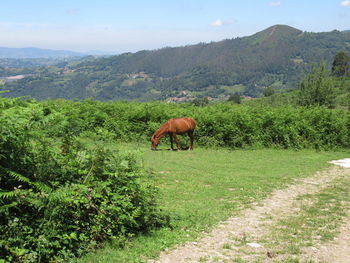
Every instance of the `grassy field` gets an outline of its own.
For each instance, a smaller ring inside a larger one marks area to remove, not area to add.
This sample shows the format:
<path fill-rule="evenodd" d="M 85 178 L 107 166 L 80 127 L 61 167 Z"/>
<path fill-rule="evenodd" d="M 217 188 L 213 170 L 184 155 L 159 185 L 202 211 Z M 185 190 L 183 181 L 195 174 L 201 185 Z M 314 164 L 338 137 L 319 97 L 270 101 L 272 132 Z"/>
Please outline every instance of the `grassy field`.
<path fill-rule="evenodd" d="M 272 191 L 292 183 L 294 179 L 310 175 L 329 166 L 326 162 L 333 159 L 349 157 L 349 152 L 319 152 L 311 150 L 302 150 L 298 151 L 290 150 L 265 149 L 255 150 L 234 150 L 197 148 L 192 152 L 187 151 L 175 152 L 164 150 L 153 152 L 149 150 L 149 146 L 129 144 L 121 146 L 124 149 L 137 150 L 141 152 L 143 157 L 142 163 L 154 176 L 155 183 L 159 189 L 159 201 L 162 208 L 172 217 L 172 227 L 155 231 L 146 236 L 140 236 L 130 240 L 122 249 L 113 243 L 107 244 L 105 248 L 87 255 L 77 262 L 145 262 L 148 258 L 157 257 L 160 251 L 186 241 L 195 239 L 202 231 L 207 231 L 220 221 L 240 212 L 254 202 L 264 199 Z"/>

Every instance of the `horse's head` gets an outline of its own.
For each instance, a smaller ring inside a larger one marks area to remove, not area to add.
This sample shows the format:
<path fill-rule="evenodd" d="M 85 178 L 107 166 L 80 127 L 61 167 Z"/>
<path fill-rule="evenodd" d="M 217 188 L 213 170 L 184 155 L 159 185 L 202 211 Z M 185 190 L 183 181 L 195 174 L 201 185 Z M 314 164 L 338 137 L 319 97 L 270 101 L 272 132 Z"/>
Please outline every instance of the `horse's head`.
<path fill-rule="evenodd" d="M 151 138 L 151 150 L 156 150 L 160 140 L 160 138 L 155 135 L 154 134 Z"/>

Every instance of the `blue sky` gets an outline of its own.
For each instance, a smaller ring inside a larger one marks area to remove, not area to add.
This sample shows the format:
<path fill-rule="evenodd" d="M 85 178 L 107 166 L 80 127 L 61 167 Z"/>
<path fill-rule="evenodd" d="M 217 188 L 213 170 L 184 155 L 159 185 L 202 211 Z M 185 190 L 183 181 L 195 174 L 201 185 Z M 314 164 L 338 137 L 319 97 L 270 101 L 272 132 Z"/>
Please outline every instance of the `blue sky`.
<path fill-rule="evenodd" d="M 245 36 L 253 34 L 275 24 L 286 24 L 304 31 L 315 32 L 338 30 L 350 30 L 350 0 L 211 0 L 150 0 L 146 1 L 136 0 L 100 0 L 96 1 L 84 0 L 13 0 L 1 2 L 0 30 L 0 46 L 7 47 L 35 47 L 55 49 L 64 49 L 84 52 L 94 50 L 101 50 L 119 53 L 126 52 L 133 52 L 145 49 L 156 49 L 168 46 L 179 46 Z"/>

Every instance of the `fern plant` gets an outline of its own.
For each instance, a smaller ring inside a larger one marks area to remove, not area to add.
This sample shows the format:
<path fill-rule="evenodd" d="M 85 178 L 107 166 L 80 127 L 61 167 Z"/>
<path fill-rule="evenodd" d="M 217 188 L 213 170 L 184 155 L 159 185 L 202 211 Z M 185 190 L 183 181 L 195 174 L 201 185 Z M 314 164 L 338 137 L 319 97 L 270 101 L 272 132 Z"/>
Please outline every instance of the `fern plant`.
<path fill-rule="evenodd" d="M 151 186 L 145 186 L 145 173 L 137 164 L 136 157 L 131 154 L 124 154 L 108 147 L 109 141 L 112 137 L 108 130 L 96 128 L 95 132 L 81 132 L 90 125 L 74 114 L 75 110 L 71 109 L 67 115 L 57 113 L 54 107 L 50 108 L 36 102 L 32 102 L 25 105 L 15 105 L 3 110 L 0 115 L 0 262 L 61 262 L 68 258 L 80 255 L 89 249 L 100 246 L 101 242 L 107 239 L 124 239 L 140 232 L 168 223 L 168 218 L 162 214 L 155 201 L 156 190 Z M 96 115 L 95 123 L 102 121 L 101 116 Z M 72 123 L 79 123 L 78 127 L 72 127 Z"/>

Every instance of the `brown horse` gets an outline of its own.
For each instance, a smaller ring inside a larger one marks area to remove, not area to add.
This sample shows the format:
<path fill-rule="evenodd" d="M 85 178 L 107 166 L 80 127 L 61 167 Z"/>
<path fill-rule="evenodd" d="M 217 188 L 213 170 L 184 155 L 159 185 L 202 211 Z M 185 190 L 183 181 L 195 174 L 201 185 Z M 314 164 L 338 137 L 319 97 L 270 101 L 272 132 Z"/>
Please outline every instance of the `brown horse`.
<path fill-rule="evenodd" d="M 190 141 L 189 150 L 193 150 L 193 134 L 196 127 L 196 121 L 191 118 L 174 118 L 169 120 L 165 123 L 152 135 L 151 140 L 152 143 L 151 148 L 152 150 L 156 150 L 157 147 L 161 138 L 168 134 L 170 137 L 171 145 L 171 149 L 174 150 L 173 147 L 173 139 L 175 140 L 177 147 L 177 151 L 180 151 L 180 146 L 179 141 L 176 135 L 178 134 L 181 135 L 187 133 L 190 139 Z"/>

